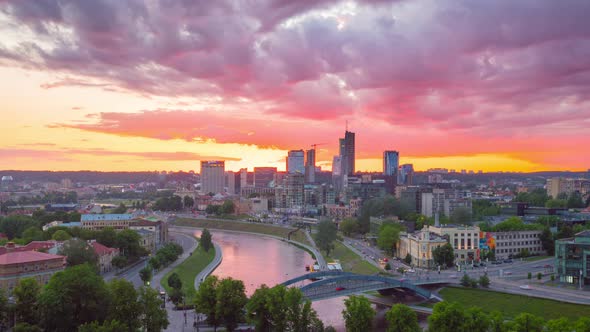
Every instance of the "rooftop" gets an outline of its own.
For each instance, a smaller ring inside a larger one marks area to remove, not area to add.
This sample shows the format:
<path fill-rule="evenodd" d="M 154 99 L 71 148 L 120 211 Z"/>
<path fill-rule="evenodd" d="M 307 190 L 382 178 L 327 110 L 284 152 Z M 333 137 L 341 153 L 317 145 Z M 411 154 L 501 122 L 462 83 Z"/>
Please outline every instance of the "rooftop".
<path fill-rule="evenodd" d="M 91 244 L 92 247 L 97 255 L 102 256 L 106 254 L 110 254 L 110 253 L 118 251 L 118 249 L 105 246 L 95 241 L 91 242 Z"/>
<path fill-rule="evenodd" d="M 40 252 L 32 251 L 19 251 L 15 252 L 11 252 L 0 255 L 0 265 L 17 264 L 22 263 L 26 263 L 43 261 L 57 259 L 65 259 L 65 256 L 55 255 Z"/>
<path fill-rule="evenodd" d="M 80 217 L 82 222 L 87 221 L 108 221 L 125 220 L 129 220 L 133 218 L 133 214 L 84 214 Z"/>

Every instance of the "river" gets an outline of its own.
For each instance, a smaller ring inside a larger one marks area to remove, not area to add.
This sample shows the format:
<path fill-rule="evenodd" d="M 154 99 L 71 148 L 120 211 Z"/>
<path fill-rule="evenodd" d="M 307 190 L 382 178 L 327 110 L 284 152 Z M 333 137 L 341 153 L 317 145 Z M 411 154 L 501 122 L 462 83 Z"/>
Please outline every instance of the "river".
<path fill-rule="evenodd" d="M 314 263 L 313 259 L 307 252 L 289 244 L 273 238 L 257 235 L 211 230 L 213 241 L 221 246 L 223 254 L 222 262 L 213 274 L 221 278 L 226 277 L 242 280 L 245 286 L 247 295 L 250 296 L 260 285 L 265 284 L 270 287 L 287 280 L 306 273 L 305 266 Z M 344 330 L 341 312 L 344 307 L 344 297 L 313 302 L 313 307 L 326 326 L 331 325 L 339 331 Z M 200 230 L 195 232 L 196 237 L 200 237 Z"/>

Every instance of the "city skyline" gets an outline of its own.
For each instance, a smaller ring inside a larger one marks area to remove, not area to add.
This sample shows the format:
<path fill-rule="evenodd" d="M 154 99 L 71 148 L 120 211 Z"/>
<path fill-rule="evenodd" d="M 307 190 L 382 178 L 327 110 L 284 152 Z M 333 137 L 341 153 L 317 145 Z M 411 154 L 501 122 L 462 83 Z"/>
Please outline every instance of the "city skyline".
<path fill-rule="evenodd" d="M 225 160 L 226 170 L 273 166 L 284 172 L 288 150 L 308 150 L 317 143 L 316 164 L 328 171 L 339 150 L 339 140 L 346 128 L 356 134 L 355 170 L 381 172 L 383 150 L 400 151 L 399 164 L 413 164 L 416 172 L 435 167 L 492 171 L 588 170 L 587 129 L 590 125 L 589 59 L 590 23 L 582 13 L 590 12 L 590 3 L 578 2 L 565 6 L 553 1 L 479 3 L 425 0 L 408 2 L 328 1 L 276 3 L 270 0 L 238 8 L 237 3 L 221 1 L 197 5 L 171 1 L 169 6 L 127 2 L 40 2 L 10 1 L 0 3 L 0 71 L 1 79 L 0 169 L 133 171 L 160 170 L 198 170 L 201 160 Z"/>

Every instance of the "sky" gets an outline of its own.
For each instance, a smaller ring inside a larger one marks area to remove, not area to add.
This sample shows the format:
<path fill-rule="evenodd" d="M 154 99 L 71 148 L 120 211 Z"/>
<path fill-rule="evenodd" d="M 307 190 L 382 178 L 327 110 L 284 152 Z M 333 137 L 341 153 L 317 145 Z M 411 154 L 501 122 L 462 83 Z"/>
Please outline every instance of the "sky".
<path fill-rule="evenodd" d="M 399 150 L 402 163 L 413 163 L 417 171 L 435 167 L 492 171 L 587 170 L 590 163 L 590 1 L 518 0 L 475 1 L 471 0 L 369 0 L 347 1 L 323 0 L 218 0 L 214 1 L 182 0 L 38 0 L 32 1 L 0 0 L 0 169 L 132 171 L 161 170 L 199 170 L 199 160 L 226 160 L 226 169 L 271 165 L 283 170 L 288 149 L 309 149 L 317 143 L 318 164 L 328 171 L 346 127 L 356 133 L 356 170 L 381 171 L 383 150 Z"/>

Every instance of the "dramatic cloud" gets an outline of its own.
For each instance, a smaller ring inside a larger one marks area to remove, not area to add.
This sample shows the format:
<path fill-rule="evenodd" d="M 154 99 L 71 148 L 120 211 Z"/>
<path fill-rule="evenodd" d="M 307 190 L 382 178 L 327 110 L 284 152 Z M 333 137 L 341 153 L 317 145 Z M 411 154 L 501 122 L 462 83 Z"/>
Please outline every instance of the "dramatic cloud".
<path fill-rule="evenodd" d="M 0 65 L 15 66 L 55 73 L 56 79 L 41 86 L 46 89 L 70 87 L 101 89 L 188 100 L 186 109 L 96 113 L 84 123 L 61 123 L 54 126 L 118 135 L 206 142 L 253 144 L 264 147 L 294 148 L 338 137 L 346 119 L 373 141 L 359 141 L 367 156 L 378 157 L 378 149 L 389 144 L 395 131 L 396 145 L 414 155 L 430 156 L 448 153 L 515 153 L 520 156 L 530 150 L 530 158 L 547 160 L 547 155 L 569 149 L 568 139 L 585 139 L 590 120 L 590 1 L 520 0 L 475 1 L 463 0 L 350 1 L 324 0 L 198 1 L 176 0 L 142 1 L 0 0 L 0 30 L 13 32 L 0 40 Z M 578 158 L 567 158 L 571 165 L 582 166 Z"/>

